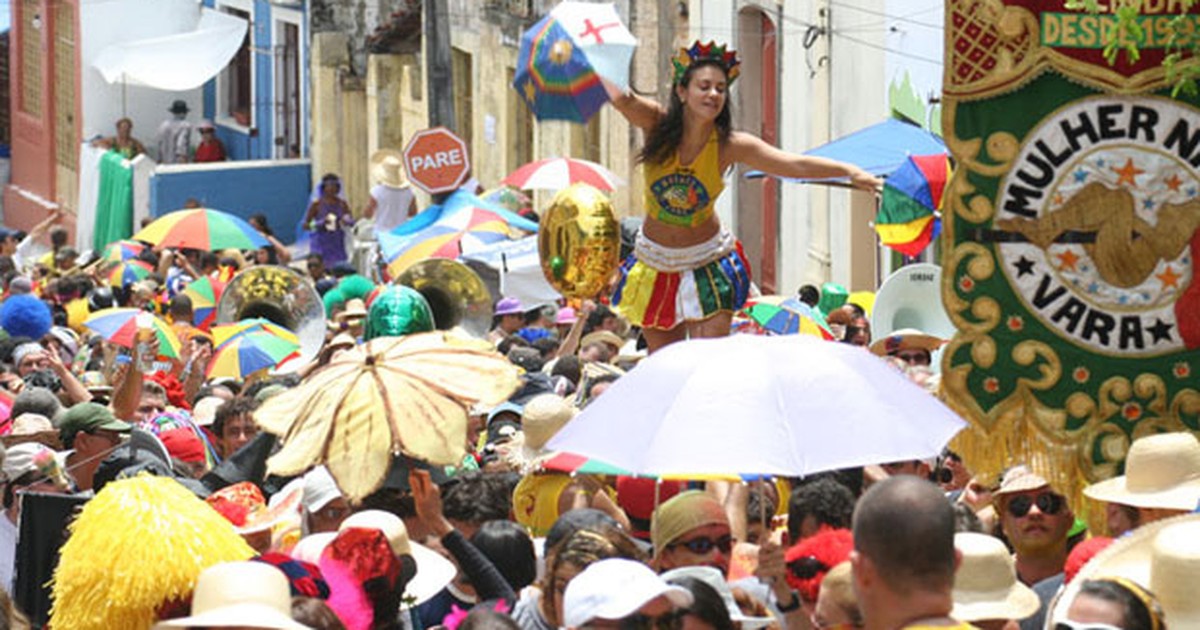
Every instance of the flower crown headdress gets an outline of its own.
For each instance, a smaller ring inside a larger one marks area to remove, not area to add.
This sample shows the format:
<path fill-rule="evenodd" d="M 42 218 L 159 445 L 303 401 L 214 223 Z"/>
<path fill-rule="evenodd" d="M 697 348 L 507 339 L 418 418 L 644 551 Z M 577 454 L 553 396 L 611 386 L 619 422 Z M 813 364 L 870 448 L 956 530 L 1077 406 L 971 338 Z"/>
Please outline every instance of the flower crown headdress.
<path fill-rule="evenodd" d="M 672 58 L 674 69 L 674 83 L 677 84 L 681 82 L 686 72 L 693 64 L 703 61 L 714 61 L 720 64 L 726 71 L 728 84 L 732 84 L 738 75 L 740 62 L 735 51 L 722 44 L 717 44 L 713 41 L 702 43 L 697 39 L 690 47 L 679 49 L 677 55 Z"/>

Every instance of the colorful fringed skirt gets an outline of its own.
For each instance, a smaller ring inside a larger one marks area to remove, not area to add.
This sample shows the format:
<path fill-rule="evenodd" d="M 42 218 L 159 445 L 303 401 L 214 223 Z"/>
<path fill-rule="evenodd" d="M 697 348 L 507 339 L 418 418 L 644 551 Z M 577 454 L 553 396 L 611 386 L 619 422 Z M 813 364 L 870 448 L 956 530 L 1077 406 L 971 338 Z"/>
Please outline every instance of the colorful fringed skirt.
<path fill-rule="evenodd" d="M 745 259 L 740 245 L 727 229 L 723 229 L 709 241 L 685 248 L 669 248 L 649 240 L 642 232 L 638 233 L 633 254 L 622 264 L 620 281 L 613 297 L 613 307 L 632 324 L 647 328 L 669 330 L 686 321 L 701 321 L 719 313 L 737 311 L 746 303 L 750 287 L 750 267 Z"/>

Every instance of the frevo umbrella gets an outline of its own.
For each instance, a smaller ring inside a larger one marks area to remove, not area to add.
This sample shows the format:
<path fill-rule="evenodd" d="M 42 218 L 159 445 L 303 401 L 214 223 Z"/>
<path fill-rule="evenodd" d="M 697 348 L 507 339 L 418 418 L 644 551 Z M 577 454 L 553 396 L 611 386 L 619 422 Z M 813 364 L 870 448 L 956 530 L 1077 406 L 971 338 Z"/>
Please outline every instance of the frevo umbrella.
<path fill-rule="evenodd" d="M 268 241 L 248 223 L 239 217 L 218 210 L 201 208 L 175 211 L 160 217 L 133 236 L 133 240 L 144 241 L 157 246 L 215 251 L 225 249 L 256 249 L 270 245 Z"/>
<path fill-rule="evenodd" d="M 621 88 L 627 87 L 630 64 L 637 40 L 622 23 L 613 4 L 565 1 L 558 4 L 543 18 L 522 35 L 513 86 L 523 98 L 539 120 L 564 120 L 583 123 L 591 118 L 609 99 L 601 79 Z"/>
<path fill-rule="evenodd" d="M 214 322 L 216 314 L 216 305 L 222 294 L 226 283 L 209 276 L 204 276 L 186 284 L 182 292 L 191 299 L 193 308 L 193 325 L 207 331 Z"/>
<path fill-rule="evenodd" d="M 105 263 L 116 263 L 137 258 L 145 249 L 145 245 L 132 240 L 119 240 L 108 244 L 104 249 L 99 259 Z"/>
<path fill-rule="evenodd" d="M 555 157 L 540 160 L 523 165 L 502 180 L 503 184 L 519 189 L 540 189 L 557 191 L 576 183 L 585 183 L 605 192 L 612 192 L 621 182 L 613 173 L 603 166 L 594 162 L 573 158 Z"/>
<path fill-rule="evenodd" d="M 92 314 L 84 322 L 85 326 L 98 334 L 106 341 L 131 349 L 140 341 L 139 337 L 142 332 L 148 331 L 156 337 L 159 342 L 159 355 L 178 359 L 181 346 L 176 335 L 165 322 L 150 312 L 134 308 L 117 307 L 103 309 Z"/>
<path fill-rule="evenodd" d="M 804 334 L 827 340 L 833 340 L 833 334 L 821 314 L 816 310 L 794 297 L 782 296 L 763 296 L 753 299 L 743 310 L 750 319 L 767 332 L 776 335 L 785 335 Z"/>
<path fill-rule="evenodd" d="M 945 189 L 950 176 L 949 157 L 944 153 L 933 155 L 909 156 L 902 166 L 887 177 L 874 223 L 882 244 L 911 257 L 920 254 L 940 232 L 940 214 Z"/>
<path fill-rule="evenodd" d="M 475 251 L 493 243 L 509 239 L 511 235 L 508 223 L 500 216 L 490 211 L 470 206 L 462 206 L 456 209 L 444 212 L 436 222 L 416 233 L 400 236 L 390 233 L 380 233 L 377 237 L 391 277 L 396 278 L 416 262 L 429 258 L 443 258 L 456 259 L 465 252 Z"/>
<path fill-rule="evenodd" d="M 951 410 L 880 359 L 859 348 L 798 335 L 775 337 L 735 335 L 717 339 L 698 339 L 672 344 L 648 357 L 596 399 L 549 441 L 546 447 L 599 460 L 638 474 L 685 477 L 742 474 L 795 476 L 860 465 L 925 458 L 936 455 L 966 423 Z"/>
<path fill-rule="evenodd" d="M 108 272 L 108 277 L 109 285 L 113 287 L 124 287 L 144 279 L 154 273 L 154 269 L 148 264 L 139 260 L 126 260 L 126 261 L 118 263 Z"/>
<path fill-rule="evenodd" d="M 229 377 L 241 380 L 254 373 L 276 367 L 297 353 L 300 347 L 298 343 L 265 331 L 242 333 L 230 339 L 216 350 L 209 365 L 207 376 L 211 378 L 220 377 Z"/>
<path fill-rule="evenodd" d="M 478 404 L 493 406 L 507 399 L 519 384 L 518 368 L 484 342 L 437 331 L 399 337 L 381 337 L 344 352 L 284 396 L 274 396 L 255 412 L 255 420 L 263 429 L 281 437 L 283 447 L 267 462 L 270 474 L 297 475 L 318 464 L 325 464 L 348 501 L 357 502 L 384 484 L 394 455 L 399 453 L 436 465 L 458 465 L 465 455 L 469 407 Z"/>

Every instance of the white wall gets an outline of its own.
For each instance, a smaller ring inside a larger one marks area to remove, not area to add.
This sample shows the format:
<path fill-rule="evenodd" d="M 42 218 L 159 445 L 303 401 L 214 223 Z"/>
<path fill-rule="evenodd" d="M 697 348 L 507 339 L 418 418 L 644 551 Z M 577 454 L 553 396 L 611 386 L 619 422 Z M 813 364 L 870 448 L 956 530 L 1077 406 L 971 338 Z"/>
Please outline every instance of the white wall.
<path fill-rule="evenodd" d="M 188 120 L 199 121 L 202 108 L 202 88 L 178 93 L 142 87 L 130 86 L 125 89 L 125 106 L 123 110 L 121 84 L 109 84 L 90 63 L 110 43 L 170 35 L 194 30 L 200 15 L 200 5 L 197 0 L 82 0 L 79 17 L 80 28 L 79 53 L 81 70 L 80 85 L 81 137 L 86 140 L 98 135 L 110 136 L 115 133 L 114 122 L 125 115 L 134 122 L 134 136 L 151 148 L 158 127 L 169 115 L 167 111 L 174 99 L 184 99 L 191 109 Z"/>

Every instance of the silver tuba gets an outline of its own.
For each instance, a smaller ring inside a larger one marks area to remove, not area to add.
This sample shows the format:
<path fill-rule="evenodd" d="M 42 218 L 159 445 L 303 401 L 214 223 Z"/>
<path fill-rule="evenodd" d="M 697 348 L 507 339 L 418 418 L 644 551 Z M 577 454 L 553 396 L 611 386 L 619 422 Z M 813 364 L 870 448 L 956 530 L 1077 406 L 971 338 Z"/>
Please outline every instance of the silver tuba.
<path fill-rule="evenodd" d="M 942 299 L 941 290 L 942 269 L 939 265 L 928 263 L 919 263 L 904 266 L 890 275 L 878 289 L 871 315 L 871 334 L 873 339 L 881 339 L 901 329 L 914 329 L 944 339 L 951 339 L 957 330 L 946 312 Z M 933 353 L 931 368 L 940 373 L 942 348 Z"/>
<path fill-rule="evenodd" d="M 459 327 L 473 337 L 484 338 L 491 328 L 492 310 L 492 294 L 478 274 L 466 265 L 455 260 L 439 258 L 429 258 L 409 266 L 394 282 L 413 288 L 424 296 L 433 313 L 436 329 L 449 330 Z"/>
<path fill-rule="evenodd" d="M 216 306 L 216 324 L 229 324 L 245 319 L 264 318 L 292 331 L 297 335 L 300 345 L 300 359 L 286 362 L 281 370 L 295 369 L 307 363 L 316 357 L 325 341 L 325 312 L 322 298 L 308 278 L 296 271 L 284 266 L 271 265 L 252 267 L 240 272 L 230 280 Z"/>

